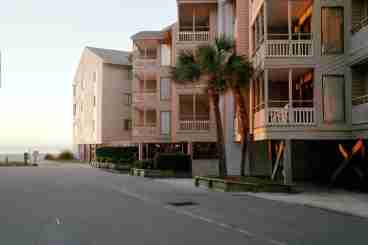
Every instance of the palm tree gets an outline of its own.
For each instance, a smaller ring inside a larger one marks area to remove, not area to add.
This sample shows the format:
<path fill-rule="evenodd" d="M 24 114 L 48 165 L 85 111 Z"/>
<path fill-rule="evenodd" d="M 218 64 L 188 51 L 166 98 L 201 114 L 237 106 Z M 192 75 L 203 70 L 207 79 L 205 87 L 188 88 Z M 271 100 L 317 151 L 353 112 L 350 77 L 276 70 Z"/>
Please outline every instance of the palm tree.
<path fill-rule="evenodd" d="M 221 94 L 228 88 L 233 91 L 242 114 L 244 113 L 244 119 L 241 117 L 243 132 L 249 132 L 245 130 L 247 124 L 246 108 L 241 91 L 241 87 L 247 82 L 250 73 L 249 64 L 244 57 L 236 55 L 235 50 L 235 46 L 233 41 L 224 37 L 216 39 L 213 45 L 210 44 L 197 47 L 194 51 L 183 51 L 179 53 L 176 67 L 173 70 L 173 78 L 177 81 L 194 81 L 203 80 L 207 82 L 207 89 L 214 113 L 216 122 L 217 138 L 217 142 L 219 157 L 219 169 L 220 177 L 227 177 L 227 172 L 225 148 L 224 136 L 221 113 L 219 103 Z M 245 75 L 245 79 L 241 78 Z"/>
<path fill-rule="evenodd" d="M 247 103 L 248 99 L 249 91 L 249 81 L 253 74 L 253 69 L 252 65 L 245 56 L 232 55 L 229 60 L 227 65 L 226 74 L 227 87 L 232 90 L 236 105 L 237 110 L 237 114 L 240 118 L 239 119 L 242 138 L 241 141 L 242 146 L 241 161 L 241 175 L 244 176 L 245 174 L 245 161 L 248 144 L 251 141 L 249 117 L 248 113 L 249 111 L 249 103 Z M 235 44 L 234 49 L 235 51 Z"/>

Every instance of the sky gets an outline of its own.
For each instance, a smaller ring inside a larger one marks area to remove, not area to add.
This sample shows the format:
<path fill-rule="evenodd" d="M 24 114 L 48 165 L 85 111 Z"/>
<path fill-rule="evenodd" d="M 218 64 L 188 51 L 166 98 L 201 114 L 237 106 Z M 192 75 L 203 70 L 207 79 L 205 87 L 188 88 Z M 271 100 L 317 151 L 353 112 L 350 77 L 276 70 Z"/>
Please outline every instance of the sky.
<path fill-rule="evenodd" d="M 54 151 L 72 148 L 72 82 L 82 51 L 85 46 L 123 50 L 131 50 L 131 43 L 130 36 L 141 30 L 158 30 L 171 24 L 176 21 L 176 0 L 136 0 L 132 1 L 122 0 L 105 0 L 101 1 L 73 0 L 54 1 L 50 0 L 3 0 L 0 6 L 0 38 L 1 64 L 0 113 L 0 153 L 22 152 L 30 148 L 35 148 L 46 151 Z"/>

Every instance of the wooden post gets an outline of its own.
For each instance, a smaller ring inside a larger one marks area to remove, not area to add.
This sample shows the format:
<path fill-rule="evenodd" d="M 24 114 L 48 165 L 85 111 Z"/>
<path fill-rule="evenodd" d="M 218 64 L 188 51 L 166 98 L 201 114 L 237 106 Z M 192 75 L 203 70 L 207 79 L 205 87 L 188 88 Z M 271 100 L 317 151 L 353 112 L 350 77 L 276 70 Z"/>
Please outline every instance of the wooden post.
<path fill-rule="evenodd" d="M 292 76 L 292 69 L 289 69 L 288 77 L 289 81 L 289 99 L 288 97 L 289 103 L 288 110 L 289 116 L 288 121 L 289 119 L 289 124 L 290 124 L 294 123 L 293 112 L 293 96 L 292 89 L 293 91 Z"/>
<path fill-rule="evenodd" d="M 138 154 L 139 160 L 143 160 L 143 145 L 141 142 L 138 146 L 138 150 L 139 150 Z"/>
<path fill-rule="evenodd" d="M 268 114 L 269 99 L 268 96 L 269 98 L 268 89 L 268 85 L 269 73 L 269 69 L 265 69 L 264 80 L 264 97 L 265 109 L 264 107 L 265 115 L 265 119 L 266 117 L 265 124 L 267 125 L 269 121 Z"/>
<path fill-rule="evenodd" d="M 288 53 L 290 57 L 291 53 L 291 48 L 292 32 L 292 21 L 291 10 L 292 12 L 291 4 L 291 0 L 288 0 L 288 38 L 289 42 L 288 47 Z"/>
<path fill-rule="evenodd" d="M 284 156 L 283 166 L 284 172 L 284 184 L 288 185 L 292 185 L 293 180 L 292 173 L 292 143 L 290 139 L 286 139 L 285 141 Z"/>
<path fill-rule="evenodd" d="M 264 41 L 266 44 L 267 46 L 268 34 L 268 25 L 267 10 L 267 0 L 264 0 L 263 12 L 264 18 L 263 17 L 264 21 Z M 266 48 L 267 50 L 267 47 Z"/>

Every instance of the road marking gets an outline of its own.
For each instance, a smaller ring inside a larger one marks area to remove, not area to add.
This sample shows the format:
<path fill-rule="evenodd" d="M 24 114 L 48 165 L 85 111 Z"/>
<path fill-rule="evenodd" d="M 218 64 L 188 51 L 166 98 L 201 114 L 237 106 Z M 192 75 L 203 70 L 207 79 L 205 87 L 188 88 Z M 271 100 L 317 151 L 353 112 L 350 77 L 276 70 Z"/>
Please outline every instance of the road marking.
<path fill-rule="evenodd" d="M 59 218 L 56 218 L 56 224 L 59 225 L 61 224 L 61 220 L 60 222 Z"/>
<path fill-rule="evenodd" d="M 181 210 L 181 209 L 166 205 L 164 207 L 160 202 L 150 199 L 129 191 L 118 186 L 111 186 L 113 190 L 130 197 L 138 200 L 156 205 L 168 210 L 172 211 L 178 214 L 184 215 L 191 218 L 215 225 L 224 229 L 234 231 L 242 234 L 252 239 L 260 241 L 266 242 L 273 245 L 287 245 L 287 243 L 275 240 L 261 235 L 257 235 L 247 230 L 235 227 L 235 226 L 219 222 L 213 219 L 204 217 L 185 210 Z"/>

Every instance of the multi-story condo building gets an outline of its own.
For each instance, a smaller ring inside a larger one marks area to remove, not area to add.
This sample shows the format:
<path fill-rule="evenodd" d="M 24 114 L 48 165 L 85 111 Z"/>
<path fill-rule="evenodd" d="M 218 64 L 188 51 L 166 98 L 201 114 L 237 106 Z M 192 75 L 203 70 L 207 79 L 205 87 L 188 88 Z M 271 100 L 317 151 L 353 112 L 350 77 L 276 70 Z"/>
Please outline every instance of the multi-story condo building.
<path fill-rule="evenodd" d="M 282 162 L 282 175 L 286 183 L 300 180 L 328 178 L 341 160 L 338 144 L 343 143 L 346 148 L 358 138 L 368 139 L 368 0 L 196 0 L 177 0 L 178 22 L 160 31 L 146 31 L 138 33 L 132 37 L 134 48 L 132 56 L 133 79 L 132 84 L 132 120 L 131 143 L 139 145 L 139 155 L 141 159 L 152 158 L 157 151 L 179 150 L 192 155 L 216 155 L 209 153 L 215 147 L 216 137 L 214 118 L 204 90 L 206 86 L 203 82 L 180 84 L 170 79 L 170 66 L 175 66 L 177 55 L 183 50 L 193 49 L 199 45 L 213 42 L 216 37 L 224 35 L 235 39 L 238 53 L 249 57 L 255 69 L 255 73 L 245 90 L 249 111 L 250 130 L 253 140 L 248 150 L 245 172 L 250 175 L 272 176 L 278 162 Z M 221 100 L 229 175 L 239 175 L 241 150 L 237 111 L 231 91 L 227 91 Z M 217 167 L 215 160 L 194 162 L 195 174 L 209 173 Z"/>
<path fill-rule="evenodd" d="M 94 155 L 94 150 L 99 146 L 122 146 L 131 144 L 132 137 L 131 124 L 131 94 L 132 68 L 128 52 L 87 47 L 84 50 L 76 73 L 73 85 L 73 136 L 75 148 L 74 150 L 80 160 L 91 161 Z"/>
<path fill-rule="evenodd" d="M 193 156 L 193 174 L 216 174 L 217 163 L 208 159 L 216 157 L 216 135 L 214 119 L 204 84 L 200 82 L 182 84 L 174 82 L 171 77 L 171 67 L 175 64 L 177 49 L 193 47 L 193 40 L 186 40 L 184 36 L 177 38 L 179 25 L 175 24 L 160 31 L 143 31 L 132 36 L 134 49 L 132 62 L 134 75 L 132 86 L 133 94 L 132 123 L 133 127 L 132 134 L 132 142 L 139 146 L 139 158 L 144 159 L 152 159 L 157 152 L 180 151 Z M 209 36 L 203 32 L 201 39 Z"/>

